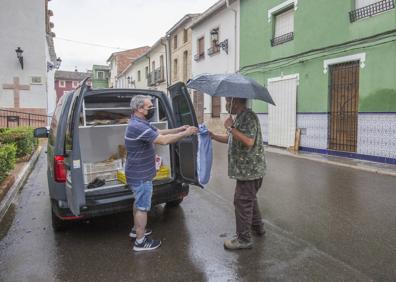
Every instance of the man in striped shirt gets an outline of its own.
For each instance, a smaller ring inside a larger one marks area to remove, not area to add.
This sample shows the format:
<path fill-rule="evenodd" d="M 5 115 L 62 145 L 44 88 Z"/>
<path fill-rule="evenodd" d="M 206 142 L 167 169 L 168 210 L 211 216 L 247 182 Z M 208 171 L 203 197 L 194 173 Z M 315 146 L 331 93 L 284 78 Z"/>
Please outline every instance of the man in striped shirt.
<path fill-rule="evenodd" d="M 131 107 L 133 114 L 125 133 L 125 144 L 127 151 L 127 157 L 125 171 L 128 185 L 132 188 L 135 196 L 134 209 L 134 226 L 131 231 L 130 236 L 136 238 L 133 249 L 137 251 L 152 250 L 157 248 L 161 245 L 161 241 L 149 239 L 146 236 L 151 234 L 151 230 L 146 229 L 147 219 L 147 213 L 150 209 L 152 192 L 153 187 L 152 180 L 156 174 L 155 161 L 155 144 L 164 145 L 174 143 L 190 135 L 197 133 L 198 128 L 190 126 L 184 126 L 172 129 L 159 130 L 149 124 L 148 120 L 150 120 L 154 113 L 153 105 L 149 96 L 137 95 L 131 99 Z"/>

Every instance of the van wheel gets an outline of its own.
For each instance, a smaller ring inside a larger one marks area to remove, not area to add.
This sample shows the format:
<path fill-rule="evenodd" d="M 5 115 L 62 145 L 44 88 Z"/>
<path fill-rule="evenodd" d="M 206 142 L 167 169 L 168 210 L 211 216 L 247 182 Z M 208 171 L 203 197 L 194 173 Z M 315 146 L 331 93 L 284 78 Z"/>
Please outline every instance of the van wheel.
<path fill-rule="evenodd" d="M 176 207 L 180 205 L 183 200 L 184 199 L 179 199 L 177 200 L 171 201 L 166 203 L 166 206 L 169 207 Z"/>
<path fill-rule="evenodd" d="M 68 222 L 66 222 L 57 217 L 53 211 L 52 212 L 52 227 L 55 232 L 61 232 L 66 230 L 68 226 Z"/>

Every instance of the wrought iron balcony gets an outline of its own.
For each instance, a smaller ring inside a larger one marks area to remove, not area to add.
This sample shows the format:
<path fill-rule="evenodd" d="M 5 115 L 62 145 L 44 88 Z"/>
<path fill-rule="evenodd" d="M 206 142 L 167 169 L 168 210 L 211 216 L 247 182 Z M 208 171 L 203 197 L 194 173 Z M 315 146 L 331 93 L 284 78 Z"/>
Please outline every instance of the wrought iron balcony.
<path fill-rule="evenodd" d="M 379 13 L 395 8 L 395 0 L 383 0 L 355 10 L 349 12 L 350 22 L 354 22 L 360 19 L 372 16 Z"/>
<path fill-rule="evenodd" d="M 207 49 L 207 53 L 208 55 L 212 55 L 216 54 L 220 52 L 220 47 L 216 45 L 215 46 L 211 46 L 213 47 Z"/>
<path fill-rule="evenodd" d="M 164 81 L 165 81 L 163 68 L 158 68 L 156 69 L 155 69 L 154 73 L 155 79 L 155 83 L 160 83 Z"/>
<path fill-rule="evenodd" d="M 292 40 L 294 39 L 294 33 L 292 32 L 285 34 L 271 39 L 271 46 L 274 46 L 279 45 Z"/>
<path fill-rule="evenodd" d="M 152 72 L 148 73 L 147 78 L 147 86 L 151 86 L 155 85 L 155 74 L 153 70 Z"/>
<path fill-rule="evenodd" d="M 197 61 L 198 61 L 204 58 L 205 57 L 205 53 L 203 51 L 202 53 L 196 54 L 194 56 L 194 60 Z"/>

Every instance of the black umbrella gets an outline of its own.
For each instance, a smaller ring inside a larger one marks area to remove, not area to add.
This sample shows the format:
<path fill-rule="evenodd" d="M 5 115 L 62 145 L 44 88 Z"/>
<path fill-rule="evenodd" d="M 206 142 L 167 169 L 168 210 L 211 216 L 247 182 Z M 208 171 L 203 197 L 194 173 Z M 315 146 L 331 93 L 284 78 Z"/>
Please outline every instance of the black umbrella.
<path fill-rule="evenodd" d="M 187 83 L 187 87 L 200 91 L 212 96 L 230 97 L 234 97 L 250 99 L 258 99 L 264 101 L 273 105 L 275 104 L 267 89 L 263 86 L 258 83 L 254 80 L 248 77 L 238 74 L 202 74 L 197 76 L 192 79 Z"/>

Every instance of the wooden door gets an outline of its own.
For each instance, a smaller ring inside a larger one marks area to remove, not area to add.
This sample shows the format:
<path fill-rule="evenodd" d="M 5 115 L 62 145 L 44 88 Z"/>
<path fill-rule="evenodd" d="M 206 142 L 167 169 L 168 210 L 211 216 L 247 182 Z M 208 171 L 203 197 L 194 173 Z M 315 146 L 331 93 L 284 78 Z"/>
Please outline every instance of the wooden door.
<path fill-rule="evenodd" d="M 199 123 L 203 123 L 204 121 L 204 95 L 203 93 L 198 91 L 194 91 L 193 94 L 193 103 L 195 110 L 198 122 Z"/>
<path fill-rule="evenodd" d="M 330 66 L 330 103 L 329 126 L 329 149 L 339 151 L 356 152 L 357 144 L 358 109 L 359 79 L 359 61 L 352 61 L 354 62 L 349 62 Z"/>

